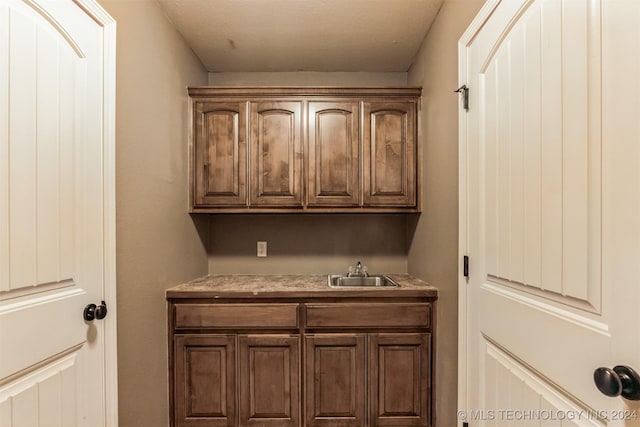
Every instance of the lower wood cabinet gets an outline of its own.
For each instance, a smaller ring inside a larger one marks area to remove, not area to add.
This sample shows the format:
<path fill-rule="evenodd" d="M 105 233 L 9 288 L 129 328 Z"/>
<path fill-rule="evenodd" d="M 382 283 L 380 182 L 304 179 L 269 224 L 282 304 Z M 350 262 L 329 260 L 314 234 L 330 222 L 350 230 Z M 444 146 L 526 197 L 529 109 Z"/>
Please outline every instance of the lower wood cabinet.
<path fill-rule="evenodd" d="M 337 426 L 341 427 L 380 426 L 430 426 L 430 385 L 431 335 L 426 333 L 420 334 L 396 333 L 392 334 L 355 334 L 311 335 L 305 337 L 305 347 L 306 402 L 305 409 L 307 426 Z"/>
<path fill-rule="evenodd" d="M 258 336 L 244 335 L 204 335 L 191 334 L 176 336 L 174 343 L 175 366 L 174 371 L 174 426 L 236 426 L 239 418 L 239 425 L 248 426 L 254 425 L 286 427 L 299 425 L 299 380 L 300 340 L 299 336 L 273 335 Z"/>
<path fill-rule="evenodd" d="M 290 427 L 299 426 L 300 371 L 299 367 L 300 353 L 300 338 L 296 336 L 250 336 L 242 335 L 238 337 L 240 350 L 239 355 L 239 420 L 241 426 L 275 426 Z"/>
<path fill-rule="evenodd" d="M 431 411 L 431 334 L 425 333 L 417 334 L 373 334 L 369 336 L 368 378 L 369 394 L 369 417 L 371 426 L 430 426 Z"/>
<path fill-rule="evenodd" d="M 236 356 L 237 348 L 236 337 L 231 335 L 176 335 L 174 340 L 173 393 L 173 425 L 186 427 L 223 426 L 234 426 L 236 422 L 237 408 L 235 396 L 237 385 L 237 369 Z"/>
<path fill-rule="evenodd" d="M 306 382 L 305 386 L 306 398 L 305 412 L 307 426 L 329 426 L 352 427 L 365 425 L 366 401 L 366 347 L 365 334 L 337 334 L 335 335 L 310 335 L 305 337 L 305 372 Z"/>
<path fill-rule="evenodd" d="M 329 302 L 307 301 L 265 304 L 238 303 L 226 301 L 211 304 L 170 302 L 170 355 L 171 426 L 178 427 L 258 426 L 271 427 L 323 427 L 432 426 L 432 349 L 431 318 L 434 306 L 423 299 L 407 302 Z M 261 314 L 263 321 L 257 323 L 255 313 Z"/>

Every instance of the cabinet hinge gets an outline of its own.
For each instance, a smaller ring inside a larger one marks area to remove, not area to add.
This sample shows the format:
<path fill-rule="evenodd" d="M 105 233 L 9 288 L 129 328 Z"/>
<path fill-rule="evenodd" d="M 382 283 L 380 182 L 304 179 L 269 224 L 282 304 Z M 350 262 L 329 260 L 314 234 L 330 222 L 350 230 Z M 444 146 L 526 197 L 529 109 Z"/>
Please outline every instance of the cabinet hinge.
<path fill-rule="evenodd" d="M 453 92 L 460 93 L 462 93 L 463 97 L 463 107 L 465 111 L 469 111 L 469 89 L 466 85 L 462 85 L 457 89 Z"/>
<path fill-rule="evenodd" d="M 467 278 L 469 278 L 469 257 L 465 255 L 463 258 L 463 275 Z"/>
<path fill-rule="evenodd" d="M 469 426 L 468 422 L 464 422 L 462 423 L 463 427 L 469 427 Z"/>

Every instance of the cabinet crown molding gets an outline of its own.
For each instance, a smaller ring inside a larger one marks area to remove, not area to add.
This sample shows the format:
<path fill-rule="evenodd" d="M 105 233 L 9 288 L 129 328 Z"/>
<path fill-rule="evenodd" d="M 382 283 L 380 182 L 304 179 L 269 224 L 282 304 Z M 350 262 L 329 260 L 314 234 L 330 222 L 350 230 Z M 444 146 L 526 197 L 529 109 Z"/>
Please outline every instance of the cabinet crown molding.
<path fill-rule="evenodd" d="M 189 96 L 221 96 L 242 98 L 256 96 L 272 96 L 276 97 L 287 96 L 313 96 L 317 95 L 321 96 L 326 95 L 362 97 L 379 97 L 383 96 L 402 97 L 421 97 L 422 87 L 351 87 L 329 86 L 314 87 L 308 86 L 195 86 L 187 88 Z"/>

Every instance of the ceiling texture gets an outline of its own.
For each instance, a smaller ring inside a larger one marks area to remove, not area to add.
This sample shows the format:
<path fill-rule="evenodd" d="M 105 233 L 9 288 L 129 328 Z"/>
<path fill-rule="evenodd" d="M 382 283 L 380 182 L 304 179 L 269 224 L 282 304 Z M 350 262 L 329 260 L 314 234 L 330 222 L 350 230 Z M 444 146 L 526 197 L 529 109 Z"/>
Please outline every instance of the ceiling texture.
<path fill-rule="evenodd" d="M 157 0 L 165 13 L 210 72 L 274 72 L 297 71 L 343 72 L 404 72 L 409 69 L 441 5 L 443 0 Z"/>

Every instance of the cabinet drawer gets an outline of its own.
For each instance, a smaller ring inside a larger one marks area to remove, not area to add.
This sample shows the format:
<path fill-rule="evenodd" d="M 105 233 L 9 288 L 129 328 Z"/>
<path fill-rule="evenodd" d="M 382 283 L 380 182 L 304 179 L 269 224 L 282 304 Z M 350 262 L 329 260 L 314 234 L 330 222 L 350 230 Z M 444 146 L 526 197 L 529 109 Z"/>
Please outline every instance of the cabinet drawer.
<path fill-rule="evenodd" d="M 307 328 L 363 327 L 377 328 L 382 327 L 414 327 L 429 328 L 431 324 L 431 303 L 349 303 L 335 304 L 310 304 L 306 306 L 306 324 Z"/>
<path fill-rule="evenodd" d="M 175 329 L 199 328 L 266 329 L 289 329 L 298 328 L 297 304 L 175 304 Z"/>

